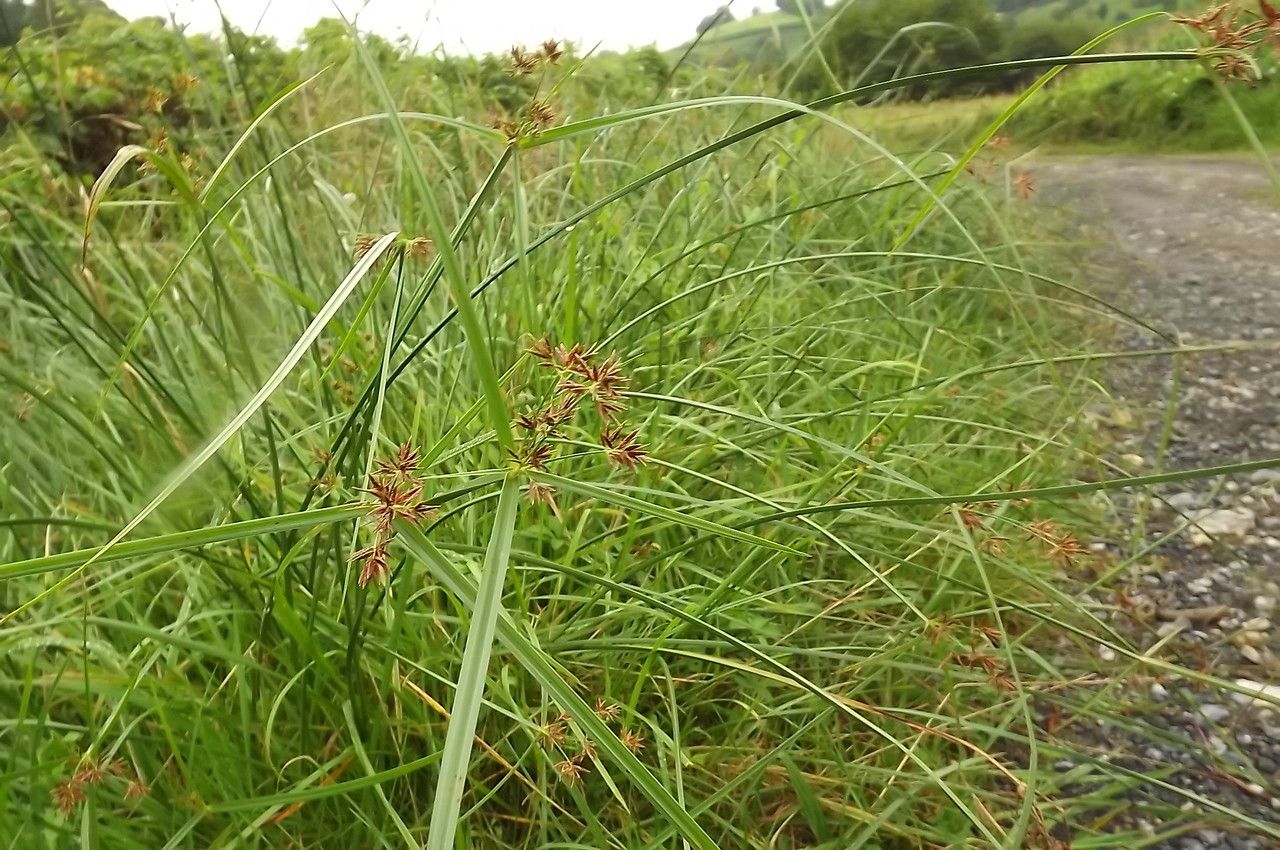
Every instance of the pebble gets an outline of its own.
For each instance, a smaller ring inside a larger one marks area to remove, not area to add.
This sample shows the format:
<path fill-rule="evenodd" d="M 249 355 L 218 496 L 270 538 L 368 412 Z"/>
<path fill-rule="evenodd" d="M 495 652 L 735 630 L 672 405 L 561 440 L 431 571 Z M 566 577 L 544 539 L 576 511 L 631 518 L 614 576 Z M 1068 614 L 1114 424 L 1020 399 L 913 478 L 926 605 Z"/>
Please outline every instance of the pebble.
<path fill-rule="evenodd" d="M 1266 632 L 1272 628 L 1271 621 L 1265 617 L 1256 617 L 1241 623 L 1241 628 L 1248 631 Z"/>
<path fill-rule="evenodd" d="M 1200 706 L 1199 712 L 1203 717 L 1211 722 L 1219 723 L 1227 720 L 1230 716 L 1230 711 L 1224 706 L 1212 703 L 1207 703 Z"/>

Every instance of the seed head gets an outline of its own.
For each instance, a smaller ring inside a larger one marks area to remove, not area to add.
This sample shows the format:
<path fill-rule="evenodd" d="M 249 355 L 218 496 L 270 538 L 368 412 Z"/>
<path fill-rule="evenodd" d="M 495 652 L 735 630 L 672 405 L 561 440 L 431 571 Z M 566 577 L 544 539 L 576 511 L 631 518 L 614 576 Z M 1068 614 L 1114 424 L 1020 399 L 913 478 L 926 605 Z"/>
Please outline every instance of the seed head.
<path fill-rule="evenodd" d="M 559 517 L 558 507 L 555 501 L 553 488 L 541 482 L 534 481 L 529 484 L 526 491 L 526 499 L 532 504 L 543 504 L 547 505 L 555 516 Z"/>
<path fill-rule="evenodd" d="M 1051 561 L 1061 566 L 1073 566 L 1077 558 L 1085 554 L 1087 550 L 1072 534 L 1064 534 L 1058 538 L 1048 541 L 1049 545 L 1048 554 Z"/>
<path fill-rule="evenodd" d="M 566 759 L 561 761 L 554 766 L 556 770 L 567 784 L 574 785 L 581 781 L 581 777 L 588 772 L 588 768 L 573 760 Z"/>
<path fill-rule="evenodd" d="M 360 234 L 355 237 L 353 252 L 355 259 L 360 259 L 366 255 L 378 241 L 378 237 L 371 234 Z"/>
<path fill-rule="evenodd" d="M 364 588 L 371 582 L 378 584 L 384 583 L 389 574 L 389 566 L 386 540 L 380 539 L 370 546 L 356 552 L 351 557 L 351 561 L 363 561 L 363 565 L 358 578 L 359 587 Z"/>
<path fill-rule="evenodd" d="M 529 76 L 537 69 L 539 62 L 539 55 L 526 52 L 522 46 L 513 46 L 510 50 L 510 71 L 513 76 Z"/>
<path fill-rule="evenodd" d="M 1009 538 L 995 535 L 990 535 L 979 542 L 979 547 L 990 554 L 995 555 L 1003 555 Z"/>
<path fill-rule="evenodd" d="M 649 456 L 647 450 L 638 440 L 638 431 L 623 432 L 621 425 L 610 425 L 600 434 L 600 441 L 610 463 L 616 466 L 634 470 L 636 466 L 647 462 Z"/>
<path fill-rule="evenodd" d="M 645 741 L 642 735 L 629 729 L 621 731 L 620 740 L 624 747 L 634 753 L 640 753 L 645 747 Z"/>
<path fill-rule="evenodd" d="M 563 48 L 560 41 L 553 39 L 549 39 L 543 42 L 541 49 L 541 56 L 550 64 L 556 64 L 563 54 Z"/>
<path fill-rule="evenodd" d="M 609 702 L 602 698 L 598 698 L 595 703 L 595 712 L 600 719 L 609 722 L 617 719 L 620 713 L 620 708 L 615 704 Z"/>
<path fill-rule="evenodd" d="M 55 786 L 52 791 L 52 798 L 60 813 L 65 817 L 70 817 L 86 798 L 84 784 L 72 778 Z"/>
<path fill-rule="evenodd" d="M 1013 183 L 1014 193 L 1017 198 L 1021 200 L 1026 200 L 1031 198 L 1035 192 L 1036 186 L 1033 176 L 1026 172 L 1020 172 L 1015 177 Z"/>
<path fill-rule="evenodd" d="M 965 505 L 958 510 L 958 514 L 961 521 L 968 529 L 976 529 L 985 528 L 985 521 L 982 516 L 975 511 L 972 505 Z"/>
<path fill-rule="evenodd" d="M 409 441 L 406 441 L 399 446 L 396 454 L 390 458 L 382 459 L 377 462 L 377 472 L 378 476 L 392 479 L 401 478 L 408 480 L 416 480 L 420 458 L 419 454 Z"/>
<path fill-rule="evenodd" d="M 150 793 L 150 786 L 138 778 L 135 778 L 129 782 L 124 792 L 124 799 L 128 801 L 138 800 Z"/>
<path fill-rule="evenodd" d="M 179 93 L 186 93 L 196 88 L 199 84 L 199 79 L 189 73 L 183 73 L 176 76 L 172 79 L 172 88 Z"/>
<path fill-rule="evenodd" d="M 536 130 L 540 131 L 546 129 L 555 123 L 557 115 L 553 108 L 545 101 L 534 101 L 528 106 L 526 111 L 530 122 Z"/>
<path fill-rule="evenodd" d="M 566 723 L 563 718 L 559 718 L 554 721 L 540 728 L 539 733 L 544 746 L 550 747 L 562 745 L 567 738 L 568 728 Z"/>
<path fill-rule="evenodd" d="M 169 99 L 168 95 L 151 86 L 147 91 L 144 103 L 144 109 L 148 112 L 156 114 L 161 114 Z"/>
<path fill-rule="evenodd" d="M 434 254 L 434 245 L 431 239 L 420 236 L 409 239 L 406 243 L 406 253 L 412 259 L 428 259 Z"/>

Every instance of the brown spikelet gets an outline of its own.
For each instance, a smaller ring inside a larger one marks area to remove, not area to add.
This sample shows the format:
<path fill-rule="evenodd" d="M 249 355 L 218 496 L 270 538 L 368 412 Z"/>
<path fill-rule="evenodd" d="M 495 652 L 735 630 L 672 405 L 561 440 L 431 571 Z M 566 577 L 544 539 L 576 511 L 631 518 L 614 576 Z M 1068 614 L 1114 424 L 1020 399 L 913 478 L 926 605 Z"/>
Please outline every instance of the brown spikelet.
<path fill-rule="evenodd" d="M 526 112 L 530 122 L 535 129 L 540 131 L 548 128 L 554 124 L 557 119 L 557 115 L 554 109 L 545 101 L 534 101 L 528 105 Z"/>
<path fill-rule="evenodd" d="M 406 441 L 399 446 L 396 454 L 390 458 L 378 460 L 376 467 L 379 476 L 401 477 L 407 479 L 412 479 L 417 475 L 420 457 L 417 451 L 410 442 Z"/>
<path fill-rule="evenodd" d="M 146 93 L 144 104 L 145 111 L 157 114 L 162 113 L 165 106 L 169 100 L 169 96 L 153 87 L 149 87 Z"/>
<path fill-rule="evenodd" d="M 1064 534 L 1048 542 L 1048 555 L 1051 561 L 1061 566 L 1073 566 L 1077 558 L 1088 552 L 1082 543 L 1071 534 Z"/>
<path fill-rule="evenodd" d="M 554 491 L 552 487 L 543 483 L 534 481 L 527 486 L 526 493 L 526 499 L 532 504 L 544 504 L 548 506 L 558 519 L 560 515 L 554 496 Z"/>
<path fill-rule="evenodd" d="M 979 548 L 993 555 L 1000 555 L 1004 554 L 1008 538 L 994 535 L 990 535 L 979 542 Z"/>
<path fill-rule="evenodd" d="M 510 71 L 513 76 L 529 76 L 537 69 L 540 57 L 536 54 L 526 52 L 524 48 L 519 46 L 514 46 L 509 50 L 510 62 Z"/>
<path fill-rule="evenodd" d="M 371 234 L 360 234 L 355 237 L 353 248 L 353 254 L 356 259 L 360 259 L 366 255 L 378 241 L 378 237 Z"/>
<path fill-rule="evenodd" d="M 620 709 L 617 705 L 613 704 L 602 698 L 598 698 L 595 703 L 594 711 L 599 718 L 607 722 L 616 720 L 620 713 Z"/>
<path fill-rule="evenodd" d="M 579 783 L 583 775 L 588 772 L 588 768 L 577 762 L 572 760 L 567 759 L 559 762 L 554 767 L 563 780 L 568 784 L 573 785 Z"/>
<path fill-rule="evenodd" d="M 562 717 L 544 726 L 539 729 L 539 734 L 544 746 L 551 747 L 558 746 L 564 743 L 567 737 L 568 729 L 566 722 Z"/>
<path fill-rule="evenodd" d="M 60 814 L 64 817 L 68 817 L 74 813 L 86 798 L 84 785 L 73 778 L 54 786 L 51 794 L 53 801 L 57 807 Z"/>
<path fill-rule="evenodd" d="M 1028 200 L 1035 194 L 1036 186 L 1033 176 L 1026 172 L 1020 172 L 1015 177 L 1013 183 L 1014 196 L 1021 200 Z"/>
<path fill-rule="evenodd" d="M 428 259 L 434 255 L 434 244 L 432 240 L 426 237 L 419 236 L 409 239 L 406 243 L 406 253 L 409 258 L 419 260 Z"/>
<path fill-rule="evenodd" d="M 620 740 L 624 747 L 634 753 L 640 753 L 645 747 L 645 741 L 642 735 L 628 729 L 624 729 L 620 734 Z"/>
<path fill-rule="evenodd" d="M 981 529 L 986 527 L 984 518 L 978 513 L 974 509 L 972 505 L 963 505 L 957 512 L 960 519 L 964 526 L 970 529 Z"/>
<path fill-rule="evenodd" d="M 600 442 L 605 451 L 607 458 L 612 465 L 632 470 L 638 465 L 647 462 L 649 456 L 647 450 L 638 440 L 638 431 L 624 432 L 620 425 L 610 425 L 600 434 Z"/>
<path fill-rule="evenodd" d="M 560 41 L 553 39 L 549 39 L 544 41 L 541 47 L 541 56 L 550 64 L 556 64 L 563 54 L 563 47 Z"/>

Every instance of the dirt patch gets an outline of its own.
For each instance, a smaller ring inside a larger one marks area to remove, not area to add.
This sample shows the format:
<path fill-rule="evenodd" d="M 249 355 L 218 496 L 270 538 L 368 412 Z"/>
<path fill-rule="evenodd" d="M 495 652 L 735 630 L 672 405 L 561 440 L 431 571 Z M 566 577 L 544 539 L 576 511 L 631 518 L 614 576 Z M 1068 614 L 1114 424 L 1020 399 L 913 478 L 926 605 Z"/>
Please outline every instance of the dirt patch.
<path fill-rule="evenodd" d="M 1243 158 L 1171 157 L 1092 157 L 1057 161 L 1040 168 L 1041 202 L 1063 214 L 1064 234 L 1088 244 L 1080 256 L 1094 291 L 1163 332 L 1125 327 L 1111 347 L 1133 351 L 1237 341 L 1246 344 L 1228 352 L 1123 359 L 1104 373 L 1113 402 L 1093 412 L 1116 429 L 1116 462 L 1141 472 L 1187 469 L 1280 456 L 1280 350 L 1264 343 L 1280 339 L 1280 201 L 1260 163 Z M 1140 648 L 1217 677 L 1280 687 L 1280 470 L 1266 469 L 1241 477 L 1197 479 L 1120 499 L 1112 538 L 1097 544 L 1119 562 L 1134 560 L 1107 598 L 1096 599 Z M 1076 744 L 1156 780 L 1126 791 L 1134 807 L 1116 818 L 1115 825 L 1162 837 L 1149 846 L 1190 850 L 1274 848 L 1278 844 L 1241 819 L 1270 824 L 1280 823 L 1280 714 L 1258 703 L 1178 677 L 1152 677 L 1125 696 L 1134 713 L 1123 722 L 1076 729 Z"/>

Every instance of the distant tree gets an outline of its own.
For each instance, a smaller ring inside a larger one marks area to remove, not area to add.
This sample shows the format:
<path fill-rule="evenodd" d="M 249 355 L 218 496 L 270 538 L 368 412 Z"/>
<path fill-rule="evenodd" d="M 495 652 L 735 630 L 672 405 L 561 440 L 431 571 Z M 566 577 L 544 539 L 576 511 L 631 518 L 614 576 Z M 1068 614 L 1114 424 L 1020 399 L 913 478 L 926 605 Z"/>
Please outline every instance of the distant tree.
<path fill-rule="evenodd" d="M 1081 14 L 1059 15 L 1033 12 L 1016 17 L 1007 35 L 1006 56 L 1011 59 L 1027 59 L 1066 55 L 1072 53 L 1097 35 L 1105 27 L 1101 21 Z M 1008 82 L 1019 82 L 1033 78 L 1043 72 L 1032 69 L 1010 78 Z"/>
<path fill-rule="evenodd" d="M 732 13 L 727 6 L 723 6 L 701 20 L 696 29 L 697 35 L 702 35 L 714 27 L 719 26 L 734 20 Z"/>
<path fill-rule="evenodd" d="M 859 78 L 864 82 L 880 81 L 915 73 L 994 61 L 1003 55 L 1004 32 L 1000 19 L 989 0 L 845 0 L 833 13 L 834 18 L 827 42 L 830 64 L 848 83 Z M 989 85 L 989 81 L 971 80 L 938 81 L 930 86 L 918 86 L 905 92 L 913 96 L 979 89 Z"/>

